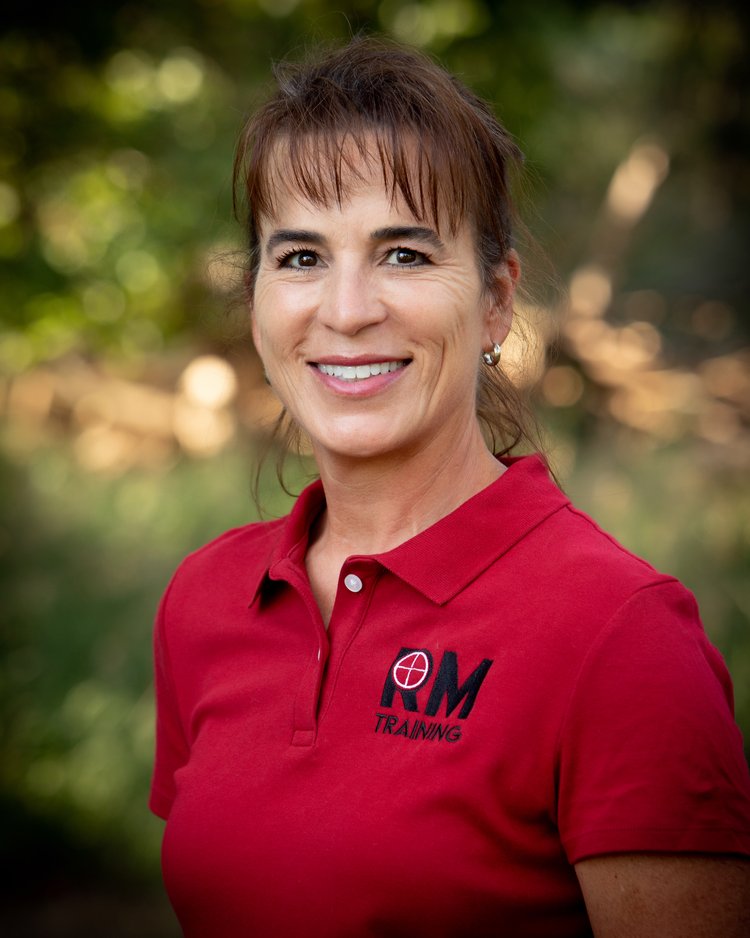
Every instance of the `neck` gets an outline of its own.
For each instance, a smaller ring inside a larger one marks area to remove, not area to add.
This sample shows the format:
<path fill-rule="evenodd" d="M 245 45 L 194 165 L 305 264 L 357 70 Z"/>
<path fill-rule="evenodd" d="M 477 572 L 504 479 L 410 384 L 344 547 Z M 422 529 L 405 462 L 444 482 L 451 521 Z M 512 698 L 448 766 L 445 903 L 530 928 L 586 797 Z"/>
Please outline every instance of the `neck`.
<path fill-rule="evenodd" d="M 477 424 L 472 423 L 461 440 L 447 452 L 436 442 L 415 453 L 388 458 L 358 460 L 327 454 L 318 457 L 318 466 L 326 495 L 327 509 L 315 538 L 319 547 L 342 557 L 352 554 L 374 554 L 389 550 L 430 526 L 498 478 L 505 469 L 486 448 Z"/>

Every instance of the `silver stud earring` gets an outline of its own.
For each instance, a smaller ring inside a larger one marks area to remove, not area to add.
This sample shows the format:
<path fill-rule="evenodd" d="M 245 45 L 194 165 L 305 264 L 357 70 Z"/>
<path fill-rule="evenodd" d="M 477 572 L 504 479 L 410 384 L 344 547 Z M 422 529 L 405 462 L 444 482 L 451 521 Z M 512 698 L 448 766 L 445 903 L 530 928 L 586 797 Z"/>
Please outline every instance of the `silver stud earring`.
<path fill-rule="evenodd" d="M 491 351 L 487 351 L 482 354 L 482 359 L 485 364 L 490 367 L 495 367 L 499 364 L 501 356 L 501 344 L 495 343 Z"/>

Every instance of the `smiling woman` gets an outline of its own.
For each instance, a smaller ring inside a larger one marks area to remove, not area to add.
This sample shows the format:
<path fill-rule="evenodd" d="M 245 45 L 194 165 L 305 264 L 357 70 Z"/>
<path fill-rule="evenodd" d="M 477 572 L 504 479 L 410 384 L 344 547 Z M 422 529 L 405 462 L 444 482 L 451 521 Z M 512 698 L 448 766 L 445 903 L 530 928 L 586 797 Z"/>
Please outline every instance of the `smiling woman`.
<path fill-rule="evenodd" d="M 247 298 L 255 343 L 274 391 L 311 442 L 321 479 L 303 491 L 289 517 L 228 532 L 181 564 L 161 604 L 156 626 L 157 754 L 150 807 L 167 820 L 163 856 L 165 883 L 187 937 L 264 935 L 327 938 L 498 936 L 563 938 L 699 934 L 735 938 L 747 933 L 750 782 L 732 712 L 732 685 L 721 657 L 706 639 L 692 596 L 681 585 L 627 552 L 573 506 L 552 481 L 542 457 L 507 455 L 530 432 L 500 359 L 521 268 L 513 243 L 508 174 L 521 154 L 486 105 L 438 66 L 410 49 L 361 38 L 308 64 L 280 70 L 277 94 L 250 120 L 239 145 L 235 181 L 247 207 Z"/>
<path fill-rule="evenodd" d="M 359 60 L 341 58 L 336 67 L 340 74 L 332 85 L 325 62 L 313 62 L 304 72 L 283 64 L 276 70 L 281 93 L 256 112 L 243 131 L 235 159 L 235 208 L 242 221 L 249 242 L 247 286 L 251 295 L 261 256 L 261 220 L 275 217 L 278 199 L 294 199 L 301 193 L 312 207 L 340 205 L 348 191 L 369 179 L 411 219 L 405 230 L 372 232 L 413 254 L 398 237 L 415 237 L 419 255 L 444 246 L 440 236 L 469 225 L 474 263 L 485 291 L 492 293 L 499 285 L 503 304 L 508 302 L 505 283 L 498 281 L 498 265 L 516 260 L 512 247 L 517 214 L 511 194 L 511 180 L 520 170 L 524 158 L 516 143 L 482 100 L 428 59 L 391 43 L 358 40 L 350 46 Z M 484 369 L 477 377 L 476 411 L 489 446 L 499 456 L 524 442 L 531 451 L 538 448 L 534 419 L 513 383 L 501 369 Z M 315 252 L 298 250 L 315 246 L 310 240 L 290 238 L 285 245 L 297 267 L 310 267 Z M 313 232 L 279 231 L 279 237 Z M 397 263 L 404 264 L 404 251 Z"/>

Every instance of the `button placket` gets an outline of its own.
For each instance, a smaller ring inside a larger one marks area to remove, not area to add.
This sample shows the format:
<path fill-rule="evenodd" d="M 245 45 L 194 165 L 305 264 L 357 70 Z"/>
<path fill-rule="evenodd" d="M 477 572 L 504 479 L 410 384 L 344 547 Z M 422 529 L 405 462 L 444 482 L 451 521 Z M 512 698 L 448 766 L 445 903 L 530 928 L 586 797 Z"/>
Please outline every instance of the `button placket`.
<path fill-rule="evenodd" d="M 366 560 L 358 559 L 349 563 L 342 569 L 339 584 L 339 588 L 328 628 L 328 635 L 330 642 L 330 651 L 321 697 L 321 703 L 318 715 L 318 722 L 324 718 L 335 697 L 339 675 L 352 645 L 355 641 L 366 620 L 380 571 L 376 563 Z"/>
<path fill-rule="evenodd" d="M 328 630 L 322 630 L 319 643 L 304 674 L 295 701 L 292 746 L 309 747 L 315 744 L 320 720 L 330 704 L 335 689 L 339 668 L 366 615 L 374 582 L 377 578 L 376 571 L 360 562 L 355 568 L 359 573 L 354 573 L 349 564 L 349 573 L 343 570 L 331 620 Z M 316 606 L 310 607 L 308 601 L 313 599 L 305 583 L 299 582 L 296 589 L 317 619 L 321 619 Z M 337 650 L 332 655 L 334 645 Z"/>
<path fill-rule="evenodd" d="M 310 624 L 317 633 L 317 640 L 310 652 L 310 656 L 300 675 L 300 680 L 294 700 L 291 745 L 297 747 L 309 747 L 314 745 L 317 731 L 317 716 L 324 673 L 328 659 L 330 648 L 319 610 L 309 587 L 309 583 L 294 564 L 287 560 L 279 563 L 271 574 L 272 579 L 285 580 L 297 595 L 309 614 Z"/>

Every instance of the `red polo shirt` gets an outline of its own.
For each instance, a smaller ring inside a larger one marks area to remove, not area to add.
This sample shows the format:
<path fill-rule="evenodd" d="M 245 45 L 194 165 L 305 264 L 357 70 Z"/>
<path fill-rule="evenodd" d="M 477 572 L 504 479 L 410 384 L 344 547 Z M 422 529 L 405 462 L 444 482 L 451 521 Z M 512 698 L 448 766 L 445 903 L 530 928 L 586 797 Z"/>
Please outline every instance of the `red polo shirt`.
<path fill-rule="evenodd" d="M 232 530 L 188 558 L 177 571 L 160 607 L 156 631 L 157 755 L 150 807 L 167 820 L 163 856 L 165 883 L 187 938 L 303 935 L 307 938 L 538 936 L 561 938 L 591 934 L 572 864 L 585 857 L 619 851 L 750 852 L 750 782 L 732 709 L 730 680 L 720 656 L 705 638 L 691 593 L 618 545 L 553 486 L 539 458 L 517 459 L 500 479 L 428 529 L 386 554 L 350 557 L 342 569 L 329 631 L 325 630 L 303 567 L 308 534 L 324 503 L 319 482 L 305 489 L 288 518 Z"/>

